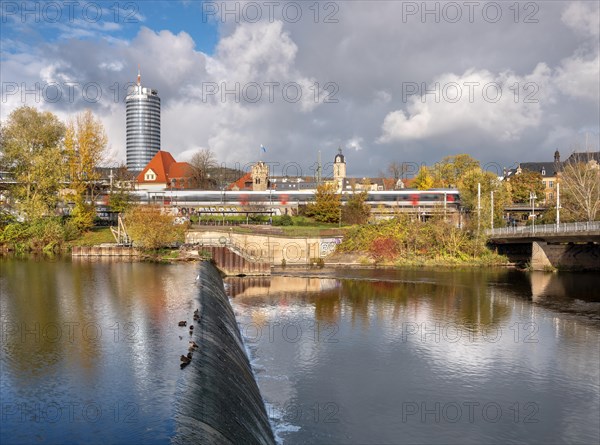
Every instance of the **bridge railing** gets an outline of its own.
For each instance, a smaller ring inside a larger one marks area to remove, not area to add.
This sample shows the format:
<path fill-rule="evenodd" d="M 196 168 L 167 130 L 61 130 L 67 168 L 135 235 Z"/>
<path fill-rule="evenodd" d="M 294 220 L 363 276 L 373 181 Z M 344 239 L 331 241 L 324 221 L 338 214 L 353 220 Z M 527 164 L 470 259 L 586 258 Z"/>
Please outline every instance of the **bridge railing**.
<path fill-rule="evenodd" d="M 600 230 L 600 221 L 593 221 L 591 222 L 579 222 L 555 224 L 535 225 L 515 227 L 508 227 L 492 229 L 485 231 L 487 235 L 492 237 L 499 236 L 525 236 L 535 234 L 566 233 L 579 232 L 587 232 L 596 230 Z"/>

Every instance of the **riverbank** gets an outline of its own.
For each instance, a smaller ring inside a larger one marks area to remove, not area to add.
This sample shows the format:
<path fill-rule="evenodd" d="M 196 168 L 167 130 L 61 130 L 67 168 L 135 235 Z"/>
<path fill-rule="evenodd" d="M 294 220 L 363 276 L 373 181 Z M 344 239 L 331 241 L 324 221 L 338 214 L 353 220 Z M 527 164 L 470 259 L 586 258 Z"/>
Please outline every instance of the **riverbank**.
<path fill-rule="evenodd" d="M 413 221 L 406 217 L 398 217 L 393 219 L 367 225 L 355 226 L 349 229 L 346 235 L 336 249 L 336 254 L 357 254 L 363 257 L 360 261 L 389 266 L 479 266 L 480 267 L 510 265 L 508 258 L 488 248 L 485 236 L 460 228 L 442 218 L 425 221 Z"/>
<path fill-rule="evenodd" d="M 516 263 L 512 263 L 505 257 L 492 252 L 488 255 L 484 256 L 467 258 L 441 257 L 421 257 L 417 256 L 405 257 L 399 257 L 389 260 L 377 261 L 369 256 L 369 252 L 360 252 L 356 253 L 336 253 L 325 259 L 325 267 L 351 267 L 380 268 L 403 268 L 436 267 L 452 268 L 463 267 L 471 268 L 474 267 L 516 267 Z"/>
<path fill-rule="evenodd" d="M 202 246 L 215 246 L 228 247 L 250 260 L 277 266 L 324 267 L 387 267 L 391 268 L 414 267 L 485 267 L 512 266 L 508 258 L 486 248 L 484 238 L 477 238 L 442 221 L 422 223 L 398 220 L 341 229 L 316 227 L 309 229 L 310 236 L 298 236 L 296 231 L 289 232 L 288 228 L 255 225 L 242 227 L 206 226 L 190 228 L 186 234 L 186 243 L 193 246 L 194 254 L 188 247 L 130 252 L 119 252 L 109 227 L 94 228 L 79 234 L 76 238 L 59 243 L 44 244 L 25 237 L 17 237 L 21 242 L 4 243 L 4 251 L 58 253 L 79 256 L 129 256 L 141 261 L 172 262 L 202 260 L 211 256 L 202 253 Z"/>

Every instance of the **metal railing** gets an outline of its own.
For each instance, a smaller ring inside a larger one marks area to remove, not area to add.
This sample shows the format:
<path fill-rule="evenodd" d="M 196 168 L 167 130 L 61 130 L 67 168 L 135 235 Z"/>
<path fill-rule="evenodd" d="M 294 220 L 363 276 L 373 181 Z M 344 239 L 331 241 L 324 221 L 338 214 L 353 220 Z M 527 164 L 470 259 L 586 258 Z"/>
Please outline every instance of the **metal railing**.
<path fill-rule="evenodd" d="M 552 224 L 523 226 L 499 228 L 485 231 L 487 235 L 492 237 L 499 236 L 514 236 L 538 234 L 584 232 L 600 230 L 600 221 L 593 221 L 591 222 L 580 222 L 570 223 Z"/>

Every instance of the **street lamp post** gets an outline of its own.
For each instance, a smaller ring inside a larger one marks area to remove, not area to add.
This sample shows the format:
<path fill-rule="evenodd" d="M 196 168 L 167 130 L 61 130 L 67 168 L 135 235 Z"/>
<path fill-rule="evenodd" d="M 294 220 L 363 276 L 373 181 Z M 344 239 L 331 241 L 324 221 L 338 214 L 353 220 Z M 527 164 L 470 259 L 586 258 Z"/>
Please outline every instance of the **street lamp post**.
<path fill-rule="evenodd" d="M 537 197 L 535 193 L 536 192 L 530 192 L 530 197 L 532 205 L 532 230 L 534 234 L 535 232 L 535 200 Z"/>
<path fill-rule="evenodd" d="M 491 191 L 491 215 L 490 219 L 491 223 L 491 229 L 494 229 L 494 191 Z"/>
<path fill-rule="evenodd" d="M 556 225 L 557 231 L 559 230 L 560 220 L 560 185 L 557 181 L 556 186 L 557 195 L 556 208 Z"/>
<path fill-rule="evenodd" d="M 225 223 L 225 187 L 223 182 L 221 182 L 222 201 L 222 224 L 224 227 Z"/>
<path fill-rule="evenodd" d="M 480 219 L 481 213 L 481 185 L 482 184 L 478 183 L 477 206 L 478 227 L 477 232 L 478 230 L 478 235 L 480 231 L 480 223 L 481 217 Z"/>

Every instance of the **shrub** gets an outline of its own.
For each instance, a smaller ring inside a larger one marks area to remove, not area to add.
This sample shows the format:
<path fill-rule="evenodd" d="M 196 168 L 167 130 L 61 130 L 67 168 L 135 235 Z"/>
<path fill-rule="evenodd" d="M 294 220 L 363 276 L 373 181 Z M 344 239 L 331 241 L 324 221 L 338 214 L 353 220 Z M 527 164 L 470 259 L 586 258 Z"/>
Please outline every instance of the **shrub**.
<path fill-rule="evenodd" d="M 289 226 L 293 225 L 293 221 L 290 215 L 286 214 L 279 217 L 275 217 L 273 220 L 273 225 L 276 226 Z"/>
<path fill-rule="evenodd" d="M 84 231 L 94 226 L 94 219 L 96 215 L 94 206 L 90 205 L 86 203 L 81 200 L 77 200 L 71 214 L 71 222 L 76 226 L 79 231 Z"/>
<path fill-rule="evenodd" d="M 371 246 L 370 244 L 369 252 L 373 259 L 378 262 L 395 259 L 399 252 L 399 248 L 397 240 L 391 237 L 379 237 L 372 241 Z"/>
<path fill-rule="evenodd" d="M 76 239 L 80 237 L 81 236 L 81 232 L 77 226 L 73 221 L 68 220 L 64 224 L 63 228 L 64 234 L 64 240 L 67 241 L 71 241 Z"/>

